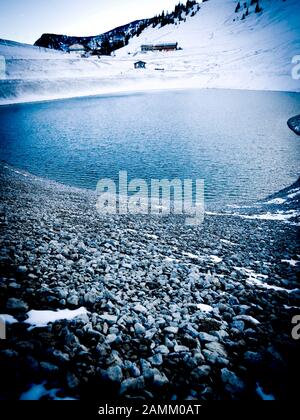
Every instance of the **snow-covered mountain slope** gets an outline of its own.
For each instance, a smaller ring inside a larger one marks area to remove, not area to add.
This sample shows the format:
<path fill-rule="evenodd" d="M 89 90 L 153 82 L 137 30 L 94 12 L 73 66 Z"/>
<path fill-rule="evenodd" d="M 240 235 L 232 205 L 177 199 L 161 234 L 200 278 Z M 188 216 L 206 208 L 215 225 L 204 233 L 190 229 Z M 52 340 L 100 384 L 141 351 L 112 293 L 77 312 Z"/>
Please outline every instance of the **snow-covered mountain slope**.
<path fill-rule="evenodd" d="M 53 80 L 65 78 L 74 78 L 107 76 L 111 75 L 111 72 L 103 62 L 98 59 L 83 59 L 77 54 L 70 54 L 51 49 L 42 48 L 0 39 L 0 56 L 5 57 L 5 81 L 22 80 L 22 81 L 31 80 Z"/>
<path fill-rule="evenodd" d="M 83 59 L 76 55 L 0 40 L 0 56 L 4 56 L 5 68 L 0 85 L 0 104 L 24 101 L 28 101 L 136 90 L 175 88 L 226 88 L 300 91 L 300 81 L 292 78 L 292 57 L 300 54 L 300 0 L 258 0 L 263 12 L 254 13 L 255 5 L 250 6 L 251 0 L 247 0 L 249 15 L 242 19 L 246 9 L 241 8 L 239 12 L 234 13 L 238 0 L 209 0 L 201 3 L 201 8 L 194 16 L 192 11 L 181 21 L 166 25 L 162 27 L 151 25 L 130 40 L 127 46 L 115 51 L 115 57 L 107 57 Z M 179 50 L 170 52 L 153 52 L 141 53 L 141 44 L 153 44 L 165 42 L 178 42 Z M 146 61 L 146 69 L 134 70 L 134 62 L 141 60 Z"/>
<path fill-rule="evenodd" d="M 43 48 L 38 48 L 29 44 L 25 44 L 8 40 L 0 39 L 0 55 L 4 56 L 7 60 L 16 58 L 21 59 L 41 59 L 39 58 L 48 59 L 57 59 L 65 57 L 60 51 Z"/>
<path fill-rule="evenodd" d="M 251 6 L 251 0 L 246 1 L 249 14 L 243 21 L 242 17 L 246 10 L 242 5 L 240 12 L 234 13 L 238 0 L 209 0 L 201 5 L 201 9 L 195 16 L 187 18 L 186 22 L 179 25 L 168 25 L 160 29 L 150 27 L 143 31 L 141 35 L 130 40 L 129 45 L 116 52 L 118 58 L 125 57 L 129 53 L 135 55 L 135 59 L 141 59 L 148 62 L 148 67 L 155 67 L 164 68 L 169 74 L 187 76 L 197 79 L 203 80 L 203 85 L 214 87 L 222 87 L 285 90 L 299 90 L 300 82 L 292 79 L 291 75 L 292 63 L 292 57 L 300 53 L 300 0 L 260 0 L 261 13 L 255 13 L 255 4 Z M 182 50 L 175 53 L 140 53 L 140 44 L 152 44 L 177 41 Z"/>

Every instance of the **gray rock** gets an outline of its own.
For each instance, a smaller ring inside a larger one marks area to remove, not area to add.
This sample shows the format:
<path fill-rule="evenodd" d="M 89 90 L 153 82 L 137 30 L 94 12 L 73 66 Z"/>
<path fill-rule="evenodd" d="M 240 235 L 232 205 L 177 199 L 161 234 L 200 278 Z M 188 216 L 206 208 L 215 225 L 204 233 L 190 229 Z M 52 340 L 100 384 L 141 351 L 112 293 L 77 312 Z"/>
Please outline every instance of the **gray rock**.
<path fill-rule="evenodd" d="M 209 351 L 210 350 L 203 350 L 203 352 L 202 352 L 207 362 L 213 365 L 220 366 L 227 366 L 229 363 L 228 359 L 225 357 L 220 356 L 218 353 Z"/>
<path fill-rule="evenodd" d="M 106 314 L 102 314 L 104 315 L 100 315 L 100 318 L 104 321 L 110 324 L 113 324 L 117 322 L 118 317 L 114 315 Z"/>
<path fill-rule="evenodd" d="M 221 371 L 221 377 L 222 381 L 225 386 L 225 389 L 229 394 L 234 395 L 242 393 L 245 387 L 244 383 L 235 373 L 231 371 L 224 367 Z"/>
<path fill-rule="evenodd" d="M 176 344 L 174 347 L 174 351 L 177 353 L 184 352 L 188 352 L 191 350 L 188 347 L 181 345 Z"/>
<path fill-rule="evenodd" d="M 146 367 L 144 367 L 143 372 L 143 376 L 145 380 L 150 381 L 152 382 L 154 377 L 154 375 L 157 371 L 159 372 L 156 368 Z"/>
<path fill-rule="evenodd" d="M 64 288 L 61 288 L 57 290 L 58 297 L 61 299 L 66 299 L 68 295 L 68 290 Z"/>
<path fill-rule="evenodd" d="M 227 358 L 227 353 L 223 345 L 217 342 L 213 342 L 205 344 L 206 349 L 207 349 L 212 352 L 214 352 L 216 353 L 222 357 Z"/>
<path fill-rule="evenodd" d="M 69 332 L 65 337 L 65 342 L 67 346 L 71 348 L 71 347 L 75 347 L 80 345 L 80 342 L 77 336 L 71 332 Z"/>
<path fill-rule="evenodd" d="M 158 353 L 152 357 L 148 359 L 150 363 L 154 366 L 161 366 L 163 363 L 163 359 L 162 354 Z"/>
<path fill-rule="evenodd" d="M 287 123 L 288 127 L 293 131 L 294 131 L 295 134 L 300 135 L 300 115 L 296 115 L 288 120 Z"/>
<path fill-rule="evenodd" d="M 23 274 L 27 273 L 28 269 L 26 266 L 19 266 L 17 270 L 18 273 Z"/>
<path fill-rule="evenodd" d="M 172 334 L 177 334 L 179 329 L 177 328 L 179 327 L 175 327 L 171 326 L 169 327 L 167 327 L 163 330 L 167 333 Z"/>
<path fill-rule="evenodd" d="M 10 283 L 9 283 L 8 287 L 11 289 L 20 289 L 21 287 L 21 285 L 16 283 L 17 282 L 12 282 Z"/>
<path fill-rule="evenodd" d="M 28 307 L 27 303 L 20 299 L 13 298 L 9 298 L 6 305 L 7 309 L 11 311 L 22 312 L 26 312 L 28 311 Z"/>
<path fill-rule="evenodd" d="M 236 319 L 235 318 L 231 324 L 231 328 L 234 329 L 238 330 L 239 332 L 243 332 L 245 328 L 245 324 L 244 321 Z"/>
<path fill-rule="evenodd" d="M 174 347 L 174 342 L 167 337 L 165 337 L 165 344 L 169 349 L 173 349 Z"/>
<path fill-rule="evenodd" d="M 123 364 L 123 362 L 120 356 L 118 351 L 116 350 L 112 350 L 110 355 L 108 359 L 106 361 L 107 365 L 118 364 L 116 365 L 122 366 Z"/>
<path fill-rule="evenodd" d="M 84 301 L 87 303 L 93 304 L 96 303 L 97 299 L 97 295 L 95 293 L 89 292 L 87 293 L 86 293 L 84 297 Z"/>
<path fill-rule="evenodd" d="M 140 304 L 136 304 L 133 308 L 134 311 L 140 313 L 147 313 L 148 311 L 144 306 Z"/>
<path fill-rule="evenodd" d="M 229 334 L 224 330 L 218 330 L 220 331 L 216 331 L 212 332 L 212 335 L 216 336 L 218 339 L 222 341 L 223 340 L 229 336 Z"/>
<path fill-rule="evenodd" d="M 214 342 L 218 342 L 218 338 L 217 337 L 204 332 L 200 332 L 199 335 L 200 340 L 204 343 Z"/>
<path fill-rule="evenodd" d="M 144 378 L 143 377 L 139 377 L 137 378 L 131 378 L 124 380 L 121 384 L 120 391 L 120 395 L 129 394 L 130 396 L 130 392 L 139 391 L 139 390 L 143 390 L 145 386 Z"/>
<path fill-rule="evenodd" d="M 247 315 L 239 315 L 234 318 L 236 320 L 241 320 L 251 324 L 253 326 L 258 325 L 261 323 L 258 320 L 251 316 Z"/>
<path fill-rule="evenodd" d="M 134 327 L 136 334 L 140 335 L 144 335 L 146 331 L 145 327 L 141 324 L 140 323 L 136 323 Z"/>
<path fill-rule="evenodd" d="M 157 329 L 155 328 L 151 328 L 153 329 L 148 330 L 145 335 L 145 338 L 151 340 L 152 340 L 152 339 L 157 332 Z"/>
<path fill-rule="evenodd" d="M 66 353 L 64 353 L 60 351 L 55 349 L 53 352 L 53 356 L 60 362 L 63 364 L 69 362 L 70 360 L 70 356 Z"/>
<path fill-rule="evenodd" d="M 249 365 L 260 365 L 263 361 L 263 357 L 260 353 L 249 351 L 247 351 L 244 355 L 245 362 Z"/>
<path fill-rule="evenodd" d="M 163 345 L 158 345 L 160 346 L 156 347 L 155 352 L 158 353 L 166 355 L 169 354 L 169 350 L 167 346 Z"/>
<path fill-rule="evenodd" d="M 127 369 L 130 375 L 130 376 L 137 377 L 141 376 L 141 372 L 137 365 L 135 364 L 137 363 L 129 362 L 127 365 Z"/>
<path fill-rule="evenodd" d="M 151 363 L 148 361 L 144 359 L 142 359 L 140 360 L 140 364 L 143 374 L 144 374 L 146 370 L 151 368 Z"/>
<path fill-rule="evenodd" d="M 80 382 L 76 375 L 70 372 L 68 372 L 66 376 L 67 385 L 70 389 L 74 389 L 78 387 L 80 384 Z"/>
<path fill-rule="evenodd" d="M 41 369 L 46 373 L 49 374 L 56 374 L 59 370 L 58 366 L 55 365 L 51 363 L 47 362 L 40 362 Z"/>
<path fill-rule="evenodd" d="M 156 372 L 154 375 L 153 381 L 153 385 L 157 387 L 162 387 L 169 383 L 169 380 L 164 373 L 160 372 Z"/>
<path fill-rule="evenodd" d="M 69 296 L 67 300 L 67 303 L 74 306 L 78 306 L 79 304 L 79 299 L 77 295 L 73 294 L 74 295 Z"/>
<path fill-rule="evenodd" d="M 201 381 L 209 376 L 211 372 L 211 367 L 208 365 L 203 365 L 196 368 L 191 372 L 191 376 L 194 382 L 195 381 L 197 383 L 201 382 Z"/>
<path fill-rule="evenodd" d="M 115 342 L 118 338 L 119 337 L 115 334 L 110 334 L 108 335 L 107 336 L 105 341 L 107 344 L 111 344 Z"/>
<path fill-rule="evenodd" d="M 106 373 L 109 380 L 116 383 L 121 383 L 123 379 L 123 375 L 121 367 L 117 365 L 113 366 L 112 366 L 107 369 Z"/>
<path fill-rule="evenodd" d="M 187 332 L 194 338 L 198 337 L 199 336 L 199 332 L 190 324 L 188 324 L 186 328 Z"/>

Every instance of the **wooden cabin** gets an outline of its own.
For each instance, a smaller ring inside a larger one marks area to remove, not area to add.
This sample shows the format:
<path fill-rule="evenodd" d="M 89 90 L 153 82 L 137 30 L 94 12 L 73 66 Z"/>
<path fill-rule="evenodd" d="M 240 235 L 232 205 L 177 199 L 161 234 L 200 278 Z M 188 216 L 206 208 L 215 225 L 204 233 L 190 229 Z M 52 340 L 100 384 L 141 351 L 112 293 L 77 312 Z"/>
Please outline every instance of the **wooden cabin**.
<path fill-rule="evenodd" d="M 155 51 L 176 51 L 178 48 L 178 43 L 164 43 L 160 44 L 155 44 L 157 45 L 151 44 L 145 45 L 141 45 L 141 50 L 142 52 Z"/>
<path fill-rule="evenodd" d="M 142 61 L 139 61 L 134 63 L 134 68 L 137 69 L 145 69 L 146 67 L 146 62 Z"/>

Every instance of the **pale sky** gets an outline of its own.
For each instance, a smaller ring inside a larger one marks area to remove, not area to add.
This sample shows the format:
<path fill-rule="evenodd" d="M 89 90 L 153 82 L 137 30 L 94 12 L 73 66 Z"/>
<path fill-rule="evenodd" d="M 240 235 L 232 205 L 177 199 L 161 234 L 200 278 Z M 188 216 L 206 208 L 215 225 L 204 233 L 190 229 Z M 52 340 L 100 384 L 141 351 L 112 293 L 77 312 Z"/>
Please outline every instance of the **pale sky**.
<path fill-rule="evenodd" d="M 168 11 L 172 10 L 179 0 L 62 0 L 0 0 L 0 38 L 12 40 L 27 43 L 33 43 L 44 33 L 52 33 L 81 36 L 95 35 L 100 34 L 114 28 L 138 19 L 151 17 L 159 13 L 163 10 Z"/>

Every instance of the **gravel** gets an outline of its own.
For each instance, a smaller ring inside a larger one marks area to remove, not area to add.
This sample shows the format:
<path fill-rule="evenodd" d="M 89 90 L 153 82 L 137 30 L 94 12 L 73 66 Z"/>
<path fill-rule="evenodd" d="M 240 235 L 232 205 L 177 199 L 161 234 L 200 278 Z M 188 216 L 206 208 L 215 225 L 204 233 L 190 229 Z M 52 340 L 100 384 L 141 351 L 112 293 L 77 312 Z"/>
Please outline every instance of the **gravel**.
<path fill-rule="evenodd" d="M 0 340 L 0 362 L 1 372 L 0 399 L 17 399 L 34 384 L 46 383 L 49 389 L 60 389 L 60 395 L 77 399 L 97 397 L 115 399 L 119 397 L 145 399 L 195 399 L 200 401 L 220 399 L 258 399 L 256 383 L 279 399 L 291 398 L 295 392 L 291 384 L 297 379 L 294 367 L 297 360 L 299 348 L 291 336 L 291 318 L 300 311 L 299 275 L 299 254 L 298 227 L 294 224 L 271 220 L 261 220 L 230 215 L 207 215 L 203 226 L 187 227 L 181 217 L 119 216 L 100 217 L 95 210 L 95 196 L 93 192 L 63 186 L 14 171 L 1 163 L 1 244 L 0 313 L 15 317 L 16 323 L 7 324 L 7 340 Z M 30 328 L 26 321 L 29 311 L 76 309 L 84 306 L 88 311 L 86 315 L 50 323 L 39 328 Z M 273 290 L 246 280 L 254 276 L 263 283 L 278 287 Z M 281 260 L 296 261 L 292 267 Z"/>

